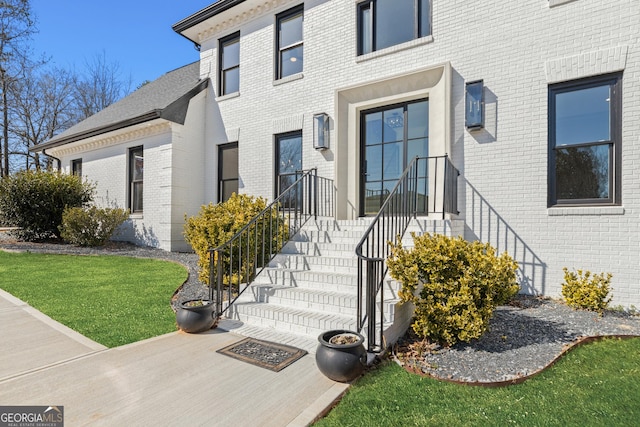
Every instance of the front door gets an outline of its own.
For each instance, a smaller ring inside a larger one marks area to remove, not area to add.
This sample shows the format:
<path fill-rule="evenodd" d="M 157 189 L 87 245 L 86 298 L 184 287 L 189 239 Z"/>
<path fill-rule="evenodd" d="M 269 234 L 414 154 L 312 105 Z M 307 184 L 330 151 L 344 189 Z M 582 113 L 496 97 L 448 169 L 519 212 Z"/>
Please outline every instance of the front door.
<path fill-rule="evenodd" d="M 428 157 L 428 99 L 424 99 L 415 101 L 387 106 L 361 112 L 361 179 L 360 212 L 361 216 L 370 215 L 375 215 L 411 160 L 415 157 Z M 419 166 L 417 188 L 421 190 L 420 200 L 426 200 L 427 180 L 427 161 L 422 161 Z"/>

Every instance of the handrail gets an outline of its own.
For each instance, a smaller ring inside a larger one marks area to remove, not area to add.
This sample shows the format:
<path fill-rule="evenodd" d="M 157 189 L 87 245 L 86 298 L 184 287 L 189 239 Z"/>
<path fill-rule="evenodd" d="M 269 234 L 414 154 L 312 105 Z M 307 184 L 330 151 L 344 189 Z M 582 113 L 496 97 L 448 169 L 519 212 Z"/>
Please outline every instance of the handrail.
<path fill-rule="evenodd" d="M 224 244 L 209 250 L 210 260 L 210 300 L 216 303 L 216 315 L 219 317 L 227 311 L 237 299 L 251 284 L 257 275 L 263 270 L 289 239 L 293 235 L 311 218 L 322 216 L 332 216 L 335 209 L 335 193 L 332 180 L 318 176 L 316 168 L 310 170 L 296 172 L 296 181 L 287 188 L 274 200 Z M 227 305 L 223 308 L 224 291 L 227 291 Z"/>
<path fill-rule="evenodd" d="M 368 351 L 373 352 L 380 352 L 384 350 L 383 340 L 384 320 L 381 313 L 379 323 L 379 337 L 376 337 L 377 312 L 382 312 L 384 305 L 384 294 L 383 283 L 388 269 L 385 262 L 390 253 L 390 242 L 403 237 L 411 221 L 419 214 L 440 213 L 436 208 L 441 197 L 441 211 L 443 219 L 447 213 L 457 214 L 457 177 L 459 173 L 451 163 L 447 155 L 434 157 L 416 157 L 411 161 L 386 198 L 356 247 L 356 254 L 358 258 L 357 281 L 357 327 L 360 332 L 367 324 L 367 333 Z M 444 162 L 444 171 L 440 172 L 439 165 Z M 379 295 L 379 308 L 376 299 Z M 366 277 L 366 289 L 364 282 Z"/>

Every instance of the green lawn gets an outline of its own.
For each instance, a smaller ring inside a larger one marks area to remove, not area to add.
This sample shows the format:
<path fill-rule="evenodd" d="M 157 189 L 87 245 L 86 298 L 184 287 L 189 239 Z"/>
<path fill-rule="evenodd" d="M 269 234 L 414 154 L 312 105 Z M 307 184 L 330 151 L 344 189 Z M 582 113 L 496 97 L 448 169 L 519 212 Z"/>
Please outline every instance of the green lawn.
<path fill-rule="evenodd" d="M 115 256 L 80 256 L 25 253 L 17 254 L 0 251 L 0 288 L 19 298 L 47 315 L 97 342 L 109 347 L 119 346 L 176 330 L 175 316 L 170 307 L 170 300 L 173 293 L 187 278 L 187 271 L 185 267 L 171 262 Z"/>
<path fill-rule="evenodd" d="M 637 426 L 640 420 L 640 338 L 625 340 L 610 339 L 586 345 L 573 350 L 551 369 L 519 385 L 497 388 L 466 386 L 442 382 L 408 373 L 394 363 L 389 363 L 359 379 L 327 417 L 317 423 L 316 427 L 341 426 L 505 426 L 509 425 L 528 426 Z"/>

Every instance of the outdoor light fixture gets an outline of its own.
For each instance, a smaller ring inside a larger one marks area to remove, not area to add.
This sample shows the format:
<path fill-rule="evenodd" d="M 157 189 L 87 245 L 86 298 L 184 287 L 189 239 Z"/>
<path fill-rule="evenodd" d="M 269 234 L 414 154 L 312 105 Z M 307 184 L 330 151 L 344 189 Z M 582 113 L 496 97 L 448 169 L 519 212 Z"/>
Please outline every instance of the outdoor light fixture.
<path fill-rule="evenodd" d="M 330 123 L 329 116 L 325 113 L 321 113 L 313 115 L 313 143 L 314 149 L 319 150 L 324 150 L 329 148 L 329 137 Z"/>
<path fill-rule="evenodd" d="M 483 80 L 474 81 L 466 83 L 465 100 L 465 124 L 468 130 L 480 129 L 484 127 L 484 89 Z"/>

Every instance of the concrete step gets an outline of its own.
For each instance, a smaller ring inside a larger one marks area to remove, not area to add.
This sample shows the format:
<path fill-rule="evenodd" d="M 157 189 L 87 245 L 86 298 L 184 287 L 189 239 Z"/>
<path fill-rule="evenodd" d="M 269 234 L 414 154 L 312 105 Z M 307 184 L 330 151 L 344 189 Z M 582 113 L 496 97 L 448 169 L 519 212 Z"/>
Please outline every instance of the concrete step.
<path fill-rule="evenodd" d="M 328 243 L 340 243 L 357 244 L 363 236 L 364 232 L 356 231 L 338 231 L 316 230 L 303 229 L 291 238 L 292 241 L 305 242 Z"/>
<path fill-rule="evenodd" d="M 354 330 L 356 326 L 355 316 L 346 316 L 338 314 L 309 310 L 305 310 L 272 304 L 257 302 L 236 302 L 227 313 L 229 318 L 239 321 L 245 324 L 265 328 L 270 328 L 281 332 L 316 337 L 324 331 L 335 329 L 347 329 Z"/>
<path fill-rule="evenodd" d="M 371 218 L 361 218 L 363 219 L 349 220 L 337 220 L 323 219 L 313 220 L 306 223 L 303 229 L 310 230 L 335 231 L 350 231 L 363 232 L 367 230 L 371 222 Z"/>
<path fill-rule="evenodd" d="M 317 311 L 352 316 L 356 316 L 357 300 L 356 293 L 350 293 L 312 289 L 307 289 L 290 286 L 254 283 L 250 287 L 239 299 L 239 301 L 246 302 L 261 302 L 300 309 Z"/>
<path fill-rule="evenodd" d="M 267 285 L 278 285 L 302 288 L 312 290 L 349 293 L 356 295 L 357 276 L 350 274 L 341 274 L 329 271 L 305 270 L 295 270 L 279 268 L 266 268 L 256 279 L 253 283 Z"/>
<path fill-rule="evenodd" d="M 342 257 L 316 256 L 300 254 L 281 254 L 275 256 L 273 260 L 269 263 L 269 267 L 276 268 L 282 268 L 296 270 L 310 270 L 331 271 L 342 274 L 357 274 L 357 257 Z"/>
<path fill-rule="evenodd" d="M 290 241 L 282 248 L 281 253 L 288 254 L 300 254 L 318 256 L 337 257 L 356 258 L 355 249 L 357 243 L 326 243 L 304 242 Z"/>

